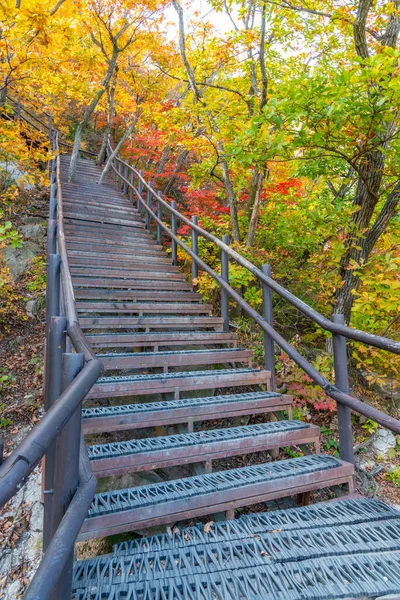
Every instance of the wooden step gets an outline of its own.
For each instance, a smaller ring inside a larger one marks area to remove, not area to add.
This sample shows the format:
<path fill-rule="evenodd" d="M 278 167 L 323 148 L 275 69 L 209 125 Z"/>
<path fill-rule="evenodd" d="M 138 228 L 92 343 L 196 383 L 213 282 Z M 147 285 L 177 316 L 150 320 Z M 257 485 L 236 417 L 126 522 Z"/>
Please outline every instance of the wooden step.
<path fill-rule="evenodd" d="M 116 220 L 121 220 L 123 224 L 133 224 L 140 223 L 140 227 L 144 226 L 143 220 L 139 217 L 127 211 L 115 211 L 111 209 L 102 210 L 100 207 L 94 211 L 87 211 L 81 208 L 77 207 L 74 210 L 70 208 L 64 209 L 64 217 L 68 219 L 75 219 L 92 221 L 93 214 L 95 217 L 95 222 L 110 222 L 112 223 Z"/>
<path fill-rule="evenodd" d="M 105 260 L 103 265 L 103 261 L 96 260 L 92 262 L 86 258 L 80 259 L 77 257 L 70 257 L 70 269 L 84 273 L 94 273 L 98 270 L 100 275 L 107 273 L 113 276 L 113 272 L 117 278 L 120 272 L 125 273 L 146 273 L 146 277 L 150 277 L 152 272 L 155 276 L 173 273 L 175 274 L 178 270 L 177 267 L 168 262 L 156 264 L 144 264 L 133 260 L 131 261 Z"/>
<path fill-rule="evenodd" d="M 74 276 L 73 281 L 74 287 L 108 288 L 106 289 L 115 288 L 120 289 L 127 288 L 131 289 L 158 290 L 164 290 L 171 289 L 177 291 L 192 290 L 192 285 L 184 281 L 162 281 L 134 278 L 125 279 L 117 278 L 110 278 L 106 280 L 101 278 L 89 277 L 84 277 Z"/>
<path fill-rule="evenodd" d="M 302 444 L 314 444 L 317 454 L 319 450 L 319 427 L 298 421 L 280 421 L 274 422 L 188 433 L 159 437 L 108 443 L 89 446 L 88 453 L 93 471 L 98 478 L 127 473 L 201 462 L 207 463 L 206 470 L 211 473 L 212 466 L 211 461 L 223 458 Z"/>
<path fill-rule="evenodd" d="M 290 420 L 291 412 L 292 397 L 272 392 L 254 392 L 242 394 L 235 394 L 197 398 L 186 398 L 178 400 L 158 401 L 136 404 L 119 405 L 106 407 L 102 406 L 82 409 L 82 424 L 83 432 L 87 434 L 120 431 L 186 423 L 188 427 L 188 431 L 192 431 L 194 422 L 228 418 L 247 415 L 251 415 L 275 412 L 286 410 Z"/>
<path fill-rule="evenodd" d="M 67 242 L 70 246 L 73 244 L 86 245 L 90 247 L 93 245 L 101 245 L 112 248 L 115 247 L 122 247 L 128 249 L 135 249 L 144 247 L 147 248 L 151 247 L 151 248 L 160 250 L 162 247 L 158 245 L 154 239 L 150 237 L 147 239 L 138 238 L 134 237 L 126 240 L 124 240 L 117 236 L 115 238 L 109 237 L 97 236 L 75 235 L 67 236 Z"/>
<path fill-rule="evenodd" d="M 176 331 L 188 329 L 204 328 L 209 329 L 221 329 L 223 325 L 223 319 L 219 317 L 199 316 L 183 316 L 179 317 L 167 316 L 145 316 L 141 317 L 83 317 L 78 320 L 82 329 L 112 329 L 116 330 L 121 329 L 143 329 L 148 332 L 151 329 L 172 329 Z"/>
<path fill-rule="evenodd" d="M 165 255 L 160 246 L 155 246 L 148 244 L 138 244 L 133 246 L 119 245 L 108 245 L 101 242 L 96 243 L 92 242 L 88 243 L 78 242 L 73 238 L 70 238 L 67 243 L 67 249 L 78 251 L 84 254 L 95 253 L 105 254 L 113 256 L 118 255 L 134 255 L 144 257 L 151 255 L 156 256 L 165 256 Z"/>
<path fill-rule="evenodd" d="M 202 300 L 200 294 L 189 291 L 182 291 L 176 292 L 169 290 L 162 291 L 156 290 L 152 291 L 140 290 L 126 290 L 99 288 L 79 288 L 75 290 L 75 299 L 86 299 L 110 301 L 126 300 L 134 302 L 148 301 L 153 302 L 179 302 L 198 303 Z"/>
<path fill-rule="evenodd" d="M 68 253 L 70 266 L 81 266 L 106 268 L 107 267 L 116 268 L 114 267 L 122 268 L 130 266 L 136 270 L 154 270 L 158 271 L 161 269 L 167 271 L 177 270 L 172 264 L 171 260 L 167 258 L 156 257 L 148 256 L 145 262 L 137 259 L 133 256 L 125 259 L 120 259 L 120 257 L 110 257 L 94 255 L 89 257 L 78 252 L 70 251 Z"/>
<path fill-rule="evenodd" d="M 103 197 L 99 202 L 93 201 L 92 197 L 88 194 L 84 194 L 80 200 L 78 197 L 73 198 L 70 194 L 67 200 L 63 198 L 63 206 L 67 208 L 71 211 L 76 210 L 79 212 L 90 212 L 100 210 L 103 212 L 108 211 L 115 213 L 125 214 L 137 218 L 141 218 L 138 211 L 129 202 L 121 203 L 113 202 L 112 199 L 108 198 L 109 202 L 105 202 Z"/>
<path fill-rule="evenodd" d="M 246 467 L 181 479 L 97 494 L 81 529 L 80 540 L 111 535 L 203 516 L 271 500 L 347 483 L 352 492 L 354 466 L 330 456 L 318 455 L 312 455 L 303 457 Z"/>
<path fill-rule="evenodd" d="M 145 225 L 142 221 L 136 221 L 128 219 L 117 218 L 97 216 L 95 212 L 89 214 L 74 212 L 72 213 L 68 212 L 65 216 L 65 220 L 67 223 L 74 222 L 86 222 L 93 227 L 99 226 L 97 224 L 115 225 L 133 228 L 137 228 L 144 229 Z"/>
<path fill-rule="evenodd" d="M 196 331 L 191 330 L 186 332 L 157 332 L 139 333 L 135 332 L 123 333 L 105 333 L 95 334 L 87 333 L 86 337 L 90 344 L 95 348 L 120 348 L 153 347 L 156 352 L 160 347 L 189 346 L 195 346 L 202 345 L 206 346 L 215 345 L 237 345 L 237 338 L 235 334 L 231 333 Z"/>
<path fill-rule="evenodd" d="M 104 251 L 85 251 L 84 255 L 86 260 L 94 264 L 97 259 L 103 266 L 106 261 L 111 260 L 124 262 L 128 262 L 131 260 L 139 264 L 147 262 L 151 262 L 151 264 L 163 264 L 165 262 L 171 264 L 171 261 L 164 259 L 164 253 L 161 252 L 157 254 L 151 252 L 147 254 L 141 252 L 140 254 L 137 252 L 130 254 L 128 249 L 125 254 L 121 254 L 110 251 L 108 253 L 105 248 Z M 74 257 L 78 256 L 82 256 L 82 252 L 75 249 L 68 250 L 68 256 Z"/>
<path fill-rule="evenodd" d="M 178 367 L 198 365 L 206 365 L 232 363 L 247 363 L 247 366 L 251 368 L 252 364 L 252 352 L 241 348 L 224 349 L 191 350 L 183 351 L 153 352 L 114 353 L 110 354 L 97 354 L 97 358 L 103 363 L 105 370 L 139 369 L 146 368 L 163 368 L 166 373 L 170 367 Z"/>
<path fill-rule="evenodd" d="M 199 303 L 188 302 L 184 303 L 172 302 L 164 303 L 160 302 L 150 303 L 142 303 L 116 302 L 86 301 L 76 303 L 78 313 L 93 313 L 102 314 L 106 313 L 110 314 L 114 313 L 121 314 L 125 313 L 142 315 L 147 314 L 205 314 L 212 315 L 212 306 Z"/>
<path fill-rule="evenodd" d="M 155 279 L 159 280 L 163 279 L 174 280 L 181 280 L 185 277 L 176 269 L 173 271 L 142 270 L 139 268 L 96 267 L 90 266 L 71 266 L 70 269 L 72 275 L 83 277 L 87 276 L 90 277 L 115 278 L 132 278 L 137 277 L 141 279 Z"/>
<path fill-rule="evenodd" d="M 83 236 L 87 236 L 88 240 L 94 237 L 100 240 L 103 239 L 118 239 L 122 241 L 134 241 L 139 240 L 144 241 L 153 240 L 150 233 L 144 229 L 131 229 L 123 230 L 123 229 L 113 225 L 108 226 L 103 224 L 97 224 L 99 227 L 93 227 L 82 222 L 76 222 L 76 224 L 65 225 L 65 234 L 68 239 L 76 235 Z"/>
<path fill-rule="evenodd" d="M 145 375 L 119 376 L 99 378 L 87 395 L 86 399 L 97 398 L 106 398 L 137 395 L 144 394 L 173 393 L 176 400 L 182 392 L 206 389 L 268 384 L 270 379 L 270 371 L 247 368 L 239 368 L 237 369 L 224 369 L 197 371 L 191 371 Z"/>

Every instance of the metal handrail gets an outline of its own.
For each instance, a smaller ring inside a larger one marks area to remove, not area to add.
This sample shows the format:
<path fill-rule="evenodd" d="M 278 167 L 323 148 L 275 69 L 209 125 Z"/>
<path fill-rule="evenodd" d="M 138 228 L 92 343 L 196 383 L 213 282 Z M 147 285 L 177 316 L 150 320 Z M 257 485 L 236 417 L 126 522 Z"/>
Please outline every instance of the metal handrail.
<path fill-rule="evenodd" d="M 288 356 L 322 388 L 327 395 L 342 405 L 373 420 L 396 433 L 400 433 L 400 421 L 365 403 L 334 385 L 328 380 L 288 342 L 252 307 L 230 285 L 194 252 L 175 234 L 168 228 L 142 197 L 141 193 L 134 185 L 131 180 L 127 178 L 112 163 L 112 168 L 118 178 L 126 187 L 132 189 L 141 205 L 162 230 L 191 257 L 199 267 L 213 277 L 221 287 L 261 328 Z M 316 314 L 329 324 L 329 330 L 335 335 L 350 337 L 361 342 L 376 346 L 397 354 L 400 354 L 400 343 L 329 321 L 306 304 L 302 302 L 271 278 L 267 276 L 223 242 L 185 217 L 163 200 L 145 180 L 137 170 L 119 157 L 115 157 L 115 162 L 132 171 L 137 176 L 143 187 L 150 191 L 152 196 L 165 207 L 169 209 L 170 213 L 181 219 L 206 238 L 214 242 L 225 252 L 236 259 L 238 263 L 246 267 L 248 263 L 253 273 L 264 283 L 283 297 L 289 296 L 290 300 L 298 300 L 304 308 L 303 312 L 309 316 Z M 112 151 L 110 142 L 107 150 Z M 288 293 L 281 294 L 280 289 Z"/>
<path fill-rule="evenodd" d="M 345 336 L 350 339 L 388 351 L 400 355 L 400 342 L 381 336 L 373 334 L 344 325 L 338 324 L 333 322 L 311 307 L 277 282 L 272 278 L 264 274 L 260 269 L 229 246 L 220 239 L 191 221 L 162 198 L 143 177 L 140 172 L 131 165 L 117 156 L 115 160 L 127 167 L 133 172 L 147 190 L 150 190 L 154 198 L 171 213 L 203 237 L 212 242 L 225 252 L 239 264 L 248 270 L 260 281 L 265 284 L 273 291 L 283 298 L 324 329 L 332 333 Z M 126 179 L 118 171 L 118 176 L 128 185 L 132 187 L 131 182 Z"/>

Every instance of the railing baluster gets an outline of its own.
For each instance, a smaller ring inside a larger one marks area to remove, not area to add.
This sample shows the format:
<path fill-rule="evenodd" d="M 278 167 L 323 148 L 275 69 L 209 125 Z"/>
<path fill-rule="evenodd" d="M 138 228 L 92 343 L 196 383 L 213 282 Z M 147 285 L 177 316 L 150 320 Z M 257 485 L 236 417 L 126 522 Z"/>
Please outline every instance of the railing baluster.
<path fill-rule="evenodd" d="M 172 263 L 175 267 L 177 264 L 177 245 L 176 241 L 172 239 Z M 177 216 L 173 213 L 171 213 L 171 229 L 173 234 L 177 236 Z M 172 200 L 171 204 L 171 208 L 175 210 L 176 210 L 176 202 Z"/>
<path fill-rule="evenodd" d="M 139 176 L 139 178 L 138 183 L 138 193 L 141 199 L 142 196 L 143 188 L 143 183 Z M 138 197 L 137 203 L 137 207 L 140 213 L 141 215 L 142 213 L 142 203 L 141 203 L 139 198 Z M 140 177 L 142 175 L 142 171 L 140 169 L 139 171 L 139 175 Z"/>
<path fill-rule="evenodd" d="M 229 297 L 228 292 L 221 287 L 221 315 L 224 320 L 223 327 L 223 332 L 229 332 Z M 229 257 L 227 253 L 221 248 L 221 277 L 229 284 Z M 226 245 L 229 245 L 230 239 L 228 235 L 223 235 L 222 240 Z"/>
<path fill-rule="evenodd" d="M 54 490 L 51 535 L 53 536 L 67 509 L 76 491 L 79 481 L 79 457 L 81 438 L 81 404 L 71 417 L 59 435 L 56 444 Z M 63 354 L 62 375 L 62 391 L 64 391 L 75 378 L 84 366 L 84 355 L 79 353 Z M 68 559 L 63 572 L 52 594 L 52 600 L 70 600 L 72 589 L 72 573 L 74 556 L 72 552 Z"/>
<path fill-rule="evenodd" d="M 351 409 L 338 402 L 337 408 L 340 458 L 345 461 L 354 463 L 353 437 L 351 419 Z M 334 360 L 335 382 L 336 387 L 342 392 L 349 393 L 349 386 L 347 362 L 346 339 L 345 337 L 337 334 L 333 334 L 333 352 Z M 332 314 L 332 322 L 344 325 L 344 315 L 340 314 Z"/>
<path fill-rule="evenodd" d="M 275 364 L 274 341 L 266 332 L 263 333 L 264 343 L 264 362 L 266 370 L 269 370 L 271 374 L 270 385 L 270 391 L 276 391 L 276 377 Z M 262 283 L 263 314 L 263 317 L 269 325 L 273 326 L 273 316 L 272 293 L 271 288 L 264 283 Z M 271 268 L 269 264 L 262 265 L 262 271 L 266 276 L 271 277 Z"/>
<path fill-rule="evenodd" d="M 127 181 L 126 181 L 128 178 L 128 166 L 126 163 L 124 166 L 124 175 L 123 188 L 123 192 L 126 196 L 127 193 L 128 187 Z"/>
<path fill-rule="evenodd" d="M 198 256 L 198 233 L 195 229 L 191 229 L 191 247 L 193 252 Z M 198 270 L 198 266 L 196 262 L 192 258 L 192 280 L 195 281 L 194 285 L 196 288 L 197 284 Z M 198 216 L 192 216 L 191 219 L 194 225 L 198 225 Z"/>
<path fill-rule="evenodd" d="M 147 189 L 146 200 L 146 204 L 148 208 L 151 208 L 152 192 L 152 191 L 150 187 Z M 146 221 L 145 228 L 149 230 L 150 228 L 151 216 L 149 212 L 147 210 L 146 212 Z"/>
<path fill-rule="evenodd" d="M 161 245 L 162 243 L 162 228 L 160 224 L 157 224 L 157 244 Z M 162 206 L 161 202 L 157 199 L 157 218 L 162 221 Z M 160 192 L 157 194 L 161 196 Z"/>
<path fill-rule="evenodd" d="M 129 194 L 130 202 L 133 203 L 133 195 L 134 177 L 134 172 L 132 168 L 130 171 L 131 172 L 130 181 L 131 185 L 129 189 Z"/>

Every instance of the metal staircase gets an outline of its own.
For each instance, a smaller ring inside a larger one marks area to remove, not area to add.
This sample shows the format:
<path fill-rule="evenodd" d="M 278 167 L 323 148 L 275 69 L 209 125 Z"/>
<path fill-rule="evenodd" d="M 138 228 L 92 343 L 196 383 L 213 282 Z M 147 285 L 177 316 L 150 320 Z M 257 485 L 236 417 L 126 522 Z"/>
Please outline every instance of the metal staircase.
<path fill-rule="evenodd" d="M 75 183 L 66 181 L 70 157 L 59 155 L 58 136 L 51 127 L 50 135 L 57 158 L 52 162 L 48 254 L 45 415 L 0 467 L 0 507 L 12 496 L 44 456 L 44 557 L 25 595 L 25 600 L 118 600 L 320 600 L 400 597 L 400 513 L 383 503 L 355 496 L 350 408 L 400 434 L 400 422 L 349 394 L 346 361 L 346 337 L 400 354 L 400 343 L 346 327 L 339 316 L 329 321 L 272 280 L 267 269 L 260 270 L 230 248 L 226 237 L 221 241 L 179 213 L 173 203 L 167 204 L 136 170 L 117 157 L 113 164 L 114 179 L 97 185 L 101 169 L 90 160 L 79 159 Z M 274 342 L 338 403 L 340 459 L 320 453 L 318 426 L 292 420 L 291 397 L 275 392 Z M 329 382 L 273 329 L 271 294 L 272 290 L 333 335 L 336 382 Z M 265 369 L 254 369 L 250 350 L 241 347 L 229 327 L 229 297 L 237 303 L 264 333 Z M 115 544 L 112 554 L 73 563 L 75 541 L 143 530 L 152 526 L 169 527 L 162 535 L 141 537 Z M 221 288 L 221 314 L 215 316 L 177 267 L 178 245 L 192 259 L 192 279 L 200 268 L 211 275 Z M 262 285 L 264 302 L 262 316 L 229 285 L 229 258 L 254 273 Z M 162 469 L 164 481 L 131 487 L 109 487 L 116 476 Z M 202 236 L 221 249 L 221 273 L 217 273 L 198 256 L 198 236 Z M 263 511 L 287 497 L 298 507 L 245 514 L 239 509 L 261 503 Z M 304 456 L 276 461 L 280 448 L 300 445 Z M 337 499 L 312 505 L 312 493 L 327 488 Z M 177 236 L 178 219 L 191 227 L 191 247 Z M 184 466 L 190 476 L 176 477 L 175 466 Z M 170 257 L 163 248 L 163 236 L 172 241 Z M 96 493 L 96 480 L 102 478 L 102 490 Z M 186 521 L 199 522 L 188 528 Z"/>

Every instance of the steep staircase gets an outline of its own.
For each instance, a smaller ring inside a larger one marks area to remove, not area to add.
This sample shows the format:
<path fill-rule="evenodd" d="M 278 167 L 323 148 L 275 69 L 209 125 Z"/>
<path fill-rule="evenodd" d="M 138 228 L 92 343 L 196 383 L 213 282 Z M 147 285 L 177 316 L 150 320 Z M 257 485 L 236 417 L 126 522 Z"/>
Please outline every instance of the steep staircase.
<path fill-rule="evenodd" d="M 115 544 L 113 554 L 76 562 L 74 574 L 74 599 L 240 599 L 360 598 L 398 591 L 400 513 L 378 502 L 353 497 L 354 465 L 320 453 L 318 426 L 292 420 L 291 397 L 270 391 L 270 372 L 253 368 L 251 351 L 238 347 L 236 334 L 223 332 L 223 322 L 201 298 L 153 238 L 132 202 L 109 181 L 102 186 L 97 184 L 101 169 L 88 160 L 79 160 L 74 184 L 67 182 L 69 156 L 60 157 L 65 234 L 80 326 L 105 367 L 105 375 L 93 386 L 84 405 L 82 425 L 93 470 L 106 490 L 97 493 L 80 533 L 81 540 L 180 524 L 172 532 Z M 275 509 L 284 497 L 308 505 L 311 493 L 328 488 L 345 497 L 339 501 L 258 513 L 243 514 L 234 520 L 236 510 L 262 503 Z M 124 488 L 128 474 L 160 469 L 163 481 Z M 301 446 L 304 456 L 282 460 L 273 460 L 280 448 Z M 214 524 L 187 527 L 179 523 L 203 517 Z M 123 486 L 109 489 L 109 482 Z M 220 522 L 221 512 L 230 520 Z M 187 470 L 187 477 L 175 474 Z"/>

